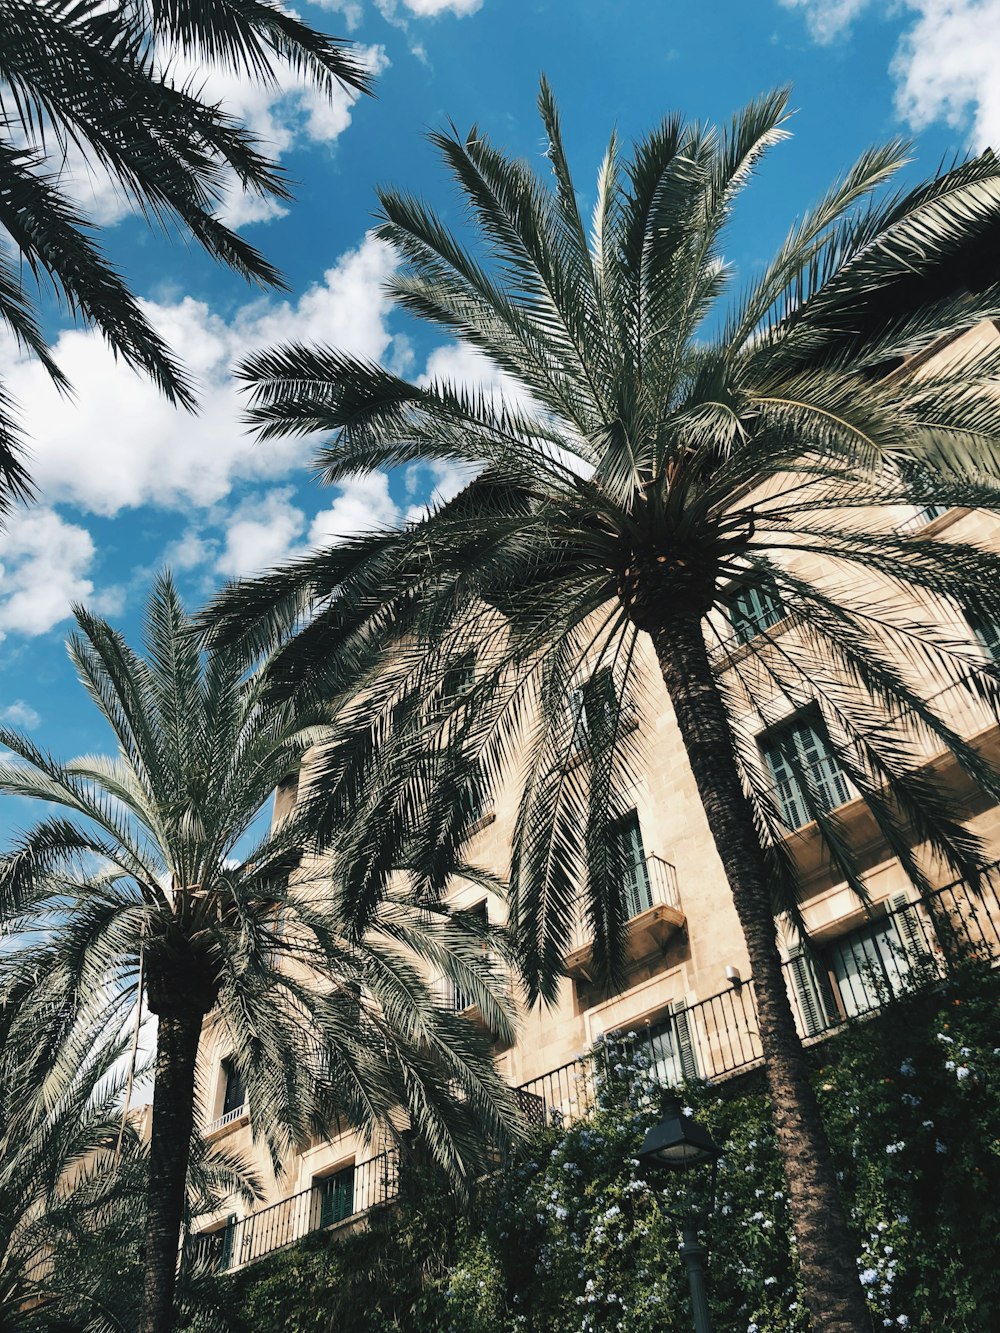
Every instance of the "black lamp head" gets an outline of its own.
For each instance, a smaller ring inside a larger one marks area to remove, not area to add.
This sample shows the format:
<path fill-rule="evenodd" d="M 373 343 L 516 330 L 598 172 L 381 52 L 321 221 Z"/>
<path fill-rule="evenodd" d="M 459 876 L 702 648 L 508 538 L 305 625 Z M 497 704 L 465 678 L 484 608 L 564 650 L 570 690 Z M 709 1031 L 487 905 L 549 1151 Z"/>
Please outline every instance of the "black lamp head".
<path fill-rule="evenodd" d="M 705 1164 L 715 1164 L 723 1153 L 705 1128 L 681 1112 L 679 1104 L 674 1100 L 661 1121 L 647 1131 L 638 1155 L 639 1163 L 647 1169 L 683 1171 Z"/>

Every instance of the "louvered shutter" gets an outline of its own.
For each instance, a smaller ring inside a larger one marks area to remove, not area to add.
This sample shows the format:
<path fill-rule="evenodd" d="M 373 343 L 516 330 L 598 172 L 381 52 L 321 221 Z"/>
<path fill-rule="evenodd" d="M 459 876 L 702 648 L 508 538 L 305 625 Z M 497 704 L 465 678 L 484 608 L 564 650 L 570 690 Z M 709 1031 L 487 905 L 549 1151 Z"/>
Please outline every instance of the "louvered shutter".
<path fill-rule="evenodd" d="M 806 1036 L 814 1036 L 826 1030 L 829 1025 L 830 1016 L 812 960 L 800 945 L 789 953 L 788 965 L 798 1001 Z"/>

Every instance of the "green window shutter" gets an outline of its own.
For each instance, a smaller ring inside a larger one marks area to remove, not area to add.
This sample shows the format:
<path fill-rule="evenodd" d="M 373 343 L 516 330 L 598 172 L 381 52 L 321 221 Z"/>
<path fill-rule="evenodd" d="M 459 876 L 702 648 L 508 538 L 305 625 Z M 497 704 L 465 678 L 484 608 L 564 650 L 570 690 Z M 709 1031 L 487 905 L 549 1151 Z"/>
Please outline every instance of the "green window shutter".
<path fill-rule="evenodd" d="M 318 1224 L 320 1228 L 333 1225 L 351 1216 L 354 1211 L 354 1168 L 353 1164 L 319 1181 L 317 1187 L 320 1202 Z"/>
<path fill-rule="evenodd" d="M 632 918 L 652 907 L 652 897 L 645 851 L 642 840 L 637 814 L 633 812 L 614 829 L 615 848 L 622 876 L 622 887 L 627 917 Z"/>
<path fill-rule="evenodd" d="M 693 1034 L 691 1015 L 686 1005 L 678 1004 L 671 1007 L 672 1021 L 680 1073 L 684 1079 L 698 1079 L 700 1072 Z"/>
<path fill-rule="evenodd" d="M 222 1272 L 228 1271 L 233 1261 L 234 1244 L 237 1219 L 236 1214 L 230 1214 L 224 1227 L 220 1229 L 217 1271 Z"/>
<path fill-rule="evenodd" d="M 904 950 L 911 963 L 923 966 L 929 959 L 929 951 L 916 904 L 911 901 L 904 891 L 891 896 L 889 902 L 895 926 Z"/>
<path fill-rule="evenodd" d="M 817 1035 L 827 1029 L 830 1017 L 812 959 L 801 946 L 797 946 L 790 952 L 787 966 L 792 978 L 805 1030 L 804 1035 L 809 1036 Z"/>

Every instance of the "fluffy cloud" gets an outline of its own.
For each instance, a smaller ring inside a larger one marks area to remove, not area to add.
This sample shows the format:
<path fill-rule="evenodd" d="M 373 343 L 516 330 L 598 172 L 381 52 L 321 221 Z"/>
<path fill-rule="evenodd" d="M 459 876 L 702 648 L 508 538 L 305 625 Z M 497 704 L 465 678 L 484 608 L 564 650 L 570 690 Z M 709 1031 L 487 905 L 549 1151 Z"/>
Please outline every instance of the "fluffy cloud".
<path fill-rule="evenodd" d="M 23 700 L 17 699 L 7 706 L 0 710 L 0 721 L 19 729 L 32 730 L 40 724 L 41 718 L 37 711 Z"/>
<path fill-rule="evenodd" d="M 0 533 L 0 637 L 9 632 L 30 636 L 44 634 L 66 616 L 73 602 L 84 601 L 96 610 L 114 611 L 121 602 L 117 591 L 108 591 L 99 598 L 94 598 L 94 584 L 88 575 L 95 557 L 95 543 L 85 528 L 68 522 L 50 508 L 35 507 L 30 509 L 13 511 L 7 518 L 6 530 Z"/>
<path fill-rule="evenodd" d="M 810 33 L 818 41 L 825 44 L 830 42 L 845 32 L 857 16 L 868 6 L 869 0 L 779 0 L 785 8 L 803 10 Z"/>
<path fill-rule="evenodd" d="M 407 10 L 419 17 L 435 17 L 446 12 L 450 12 L 460 17 L 474 13 L 482 7 L 483 0 L 402 0 Z"/>
<path fill-rule="evenodd" d="M 232 515 L 225 533 L 225 547 L 216 562 L 217 572 L 234 577 L 241 577 L 258 573 L 279 564 L 290 555 L 305 526 L 305 513 L 291 502 L 292 490 L 281 488 L 247 500 Z"/>
<path fill-rule="evenodd" d="M 309 546 L 322 548 L 366 529 L 393 526 L 400 522 L 401 516 L 399 509 L 389 494 L 388 477 L 382 473 L 372 473 L 344 479 L 339 488 L 340 493 L 329 508 L 318 513 L 310 524 Z"/>
<path fill-rule="evenodd" d="M 1000 0 L 923 0 L 918 4 L 909 4 L 918 14 L 916 24 L 903 36 L 891 69 L 897 80 L 897 108 L 916 130 L 938 119 L 963 129 L 971 121 L 972 146 L 978 150 L 990 145 L 1000 148 L 1000 65 L 996 59 L 1000 46 Z"/>
<path fill-rule="evenodd" d="M 896 83 L 897 112 L 917 131 L 938 120 L 970 133 L 970 147 L 1000 146 L 1000 68 L 995 55 L 1000 46 L 1000 0 L 902 0 L 907 21 L 890 68 Z M 871 6 L 871 0 L 780 0 L 785 7 L 803 10 L 811 33 L 818 40 L 826 43 L 846 34 L 853 20 Z"/>
<path fill-rule="evenodd" d="M 325 273 L 323 281 L 294 302 L 262 299 L 244 307 L 228 322 L 191 297 L 172 304 L 145 305 L 154 324 L 181 353 L 200 384 L 201 411 L 194 417 L 170 407 L 147 381 L 116 362 L 96 333 L 78 330 L 63 332 L 55 347 L 56 356 L 76 390 L 70 401 L 56 393 L 40 365 L 21 357 L 10 343 L 0 349 L 0 376 L 24 407 L 24 419 L 31 438 L 33 474 L 46 504 L 73 503 L 86 512 L 109 516 L 146 503 L 175 508 L 204 507 L 224 501 L 237 481 L 278 481 L 309 458 L 309 441 L 280 441 L 257 446 L 239 423 L 245 404 L 230 374 L 232 363 L 253 349 L 293 339 L 335 345 L 377 360 L 391 343 L 385 320 L 389 307 L 382 288 L 395 263 L 388 248 L 370 236 Z"/>

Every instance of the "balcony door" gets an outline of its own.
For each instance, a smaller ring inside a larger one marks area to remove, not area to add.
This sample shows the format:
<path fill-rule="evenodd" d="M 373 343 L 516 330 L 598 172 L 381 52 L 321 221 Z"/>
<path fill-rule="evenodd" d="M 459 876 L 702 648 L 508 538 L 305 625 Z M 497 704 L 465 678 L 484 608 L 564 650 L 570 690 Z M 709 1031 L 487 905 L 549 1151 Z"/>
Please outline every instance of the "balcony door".
<path fill-rule="evenodd" d="M 614 848 L 621 876 L 621 881 L 626 917 L 631 919 L 652 907 L 653 902 L 648 867 L 637 814 L 633 812 L 615 825 L 613 830 Z"/>

